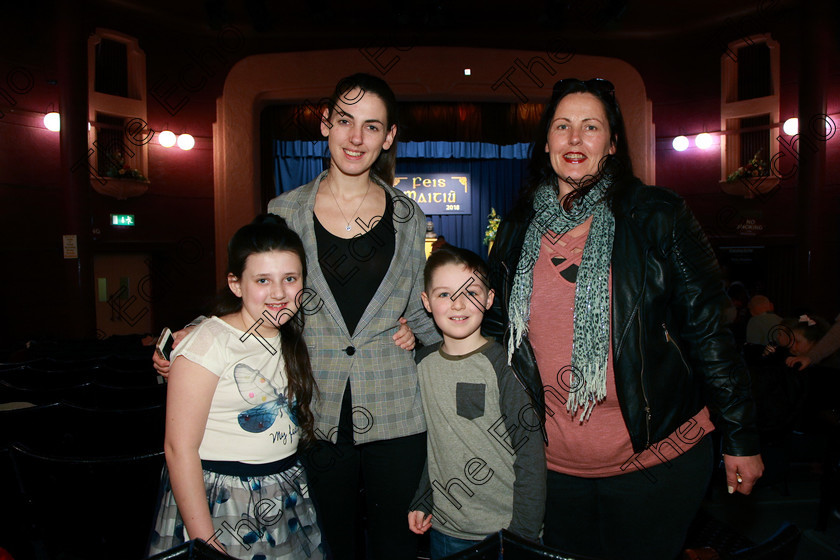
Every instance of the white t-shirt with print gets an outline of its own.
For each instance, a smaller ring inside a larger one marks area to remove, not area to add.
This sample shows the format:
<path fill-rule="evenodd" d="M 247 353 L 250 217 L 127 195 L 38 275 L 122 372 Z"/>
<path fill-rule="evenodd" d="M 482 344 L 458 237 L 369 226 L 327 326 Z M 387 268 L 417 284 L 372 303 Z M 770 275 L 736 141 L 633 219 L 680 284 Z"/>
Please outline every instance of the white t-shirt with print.
<path fill-rule="evenodd" d="M 280 347 L 280 335 L 268 339 L 236 329 L 216 316 L 200 323 L 172 352 L 172 362 L 180 355 L 220 377 L 212 400 L 204 435 L 199 450 L 199 456 L 204 460 L 235 461 L 258 464 L 277 461 L 295 453 L 298 443 L 298 428 L 291 415 L 287 400 L 287 382 Z"/>

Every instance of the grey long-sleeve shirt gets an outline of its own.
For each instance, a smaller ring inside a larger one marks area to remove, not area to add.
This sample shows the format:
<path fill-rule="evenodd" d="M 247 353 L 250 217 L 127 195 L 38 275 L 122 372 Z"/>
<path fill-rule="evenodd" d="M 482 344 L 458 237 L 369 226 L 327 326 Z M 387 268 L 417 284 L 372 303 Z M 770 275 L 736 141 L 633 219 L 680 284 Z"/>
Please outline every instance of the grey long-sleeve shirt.
<path fill-rule="evenodd" d="M 432 513 L 432 528 L 447 535 L 463 539 L 480 540 L 503 528 L 533 540 L 540 537 L 545 507 L 546 465 L 539 420 L 527 395 L 508 365 L 503 346 L 491 341 L 472 353 L 462 356 L 448 356 L 436 345 L 422 349 L 416 356 L 423 406 L 428 428 L 428 456 L 426 469 L 410 509 Z"/>

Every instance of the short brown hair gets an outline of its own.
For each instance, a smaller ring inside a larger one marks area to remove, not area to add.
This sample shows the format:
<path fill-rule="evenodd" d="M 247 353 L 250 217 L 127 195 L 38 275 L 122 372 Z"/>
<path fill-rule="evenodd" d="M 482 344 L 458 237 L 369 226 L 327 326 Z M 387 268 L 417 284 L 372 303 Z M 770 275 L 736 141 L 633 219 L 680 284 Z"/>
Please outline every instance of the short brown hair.
<path fill-rule="evenodd" d="M 482 258 L 477 254 L 469 250 L 457 247 L 450 244 L 446 244 L 431 254 L 426 263 L 424 270 L 424 290 L 428 292 L 433 272 L 437 269 L 448 264 L 454 264 L 463 265 L 476 274 L 483 283 L 488 291 L 490 290 L 488 279 L 488 267 Z"/>

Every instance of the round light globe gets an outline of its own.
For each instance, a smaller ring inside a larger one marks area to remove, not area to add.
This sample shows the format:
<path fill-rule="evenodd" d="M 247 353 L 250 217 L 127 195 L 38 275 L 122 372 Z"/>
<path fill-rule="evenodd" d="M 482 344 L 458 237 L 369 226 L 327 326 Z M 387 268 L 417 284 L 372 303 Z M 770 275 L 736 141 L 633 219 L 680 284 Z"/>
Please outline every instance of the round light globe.
<path fill-rule="evenodd" d="M 189 134 L 185 134 L 178 135 L 177 143 L 179 148 L 183 150 L 190 150 L 194 147 L 195 143 L 195 139 Z"/>
<path fill-rule="evenodd" d="M 788 135 L 793 136 L 798 133 L 798 118 L 793 117 L 786 120 L 783 125 L 783 131 Z"/>
<path fill-rule="evenodd" d="M 161 132 L 158 136 L 158 141 L 160 145 L 167 148 L 171 147 L 175 145 L 177 140 L 176 135 L 171 131 L 167 130 Z"/>
<path fill-rule="evenodd" d="M 711 147 L 713 142 L 711 134 L 706 133 L 700 133 L 695 139 L 695 145 L 699 148 L 705 150 Z"/>
<path fill-rule="evenodd" d="M 686 150 L 689 146 L 689 141 L 687 137 L 683 136 L 679 136 L 674 138 L 672 145 L 675 150 L 679 152 Z"/>
<path fill-rule="evenodd" d="M 45 126 L 48 130 L 56 132 L 60 130 L 60 116 L 58 112 L 50 112 L 45 115 L 43 120 Z"/>

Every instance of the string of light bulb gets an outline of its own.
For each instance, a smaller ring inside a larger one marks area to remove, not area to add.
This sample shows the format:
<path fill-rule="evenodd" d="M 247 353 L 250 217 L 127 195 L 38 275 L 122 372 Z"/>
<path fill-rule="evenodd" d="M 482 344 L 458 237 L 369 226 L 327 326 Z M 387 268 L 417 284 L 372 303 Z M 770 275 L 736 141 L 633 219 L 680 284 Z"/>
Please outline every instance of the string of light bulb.
<path fill-rule="evenodd" d="M 181 149 L 186 151 L 191 150 L 195 145 L 195 139 L 192 135 L 185 133 L 176 136 L 172 131 L 166 130 L 158 133 L 158 143 L 162 146 L 168 148 L 176 145 Z M 56 132 L 60 131 L 61 119 L 59 113 L 53 111 L 45 114 L 43 120 L 45 128 L 51 131 Z M 90 130 L 90 122 L 87 129 Z"/>
<path fill-rule="evenodd" d="M 698 148 L 704 150 L 709 149 L 714 143 L 712 134 L 704 132 L 699 134 L 694 137 L 694 145 Z M 782 123 L 782 131 L 789 136 L 796 136 L 799 132 L 799 123 L 797 117 L 790 117 Z M 684 151 L 690 147 L 691 143 L 689 137 L 682 135 L 673 138 L 672 143 L 673 149 L 679 152 Z M 823 115 L 825 124 L 826 139 L 831 138 L 836 130 L 836 125 L 834 120 L 828 115 Z M 720 131 L 713 133 L 720 136 L 728 134 L 736 134 L 749 131 L 763 129 L 763 127 L 753 127 L 746 129 L 736 130 Z M 777 126 L 778 124 L 770 126 Z"/>

